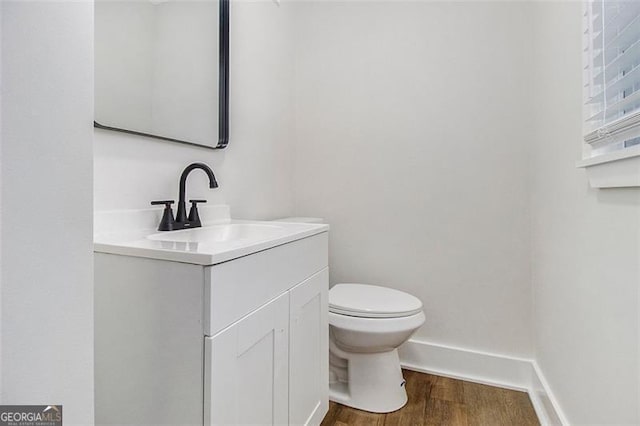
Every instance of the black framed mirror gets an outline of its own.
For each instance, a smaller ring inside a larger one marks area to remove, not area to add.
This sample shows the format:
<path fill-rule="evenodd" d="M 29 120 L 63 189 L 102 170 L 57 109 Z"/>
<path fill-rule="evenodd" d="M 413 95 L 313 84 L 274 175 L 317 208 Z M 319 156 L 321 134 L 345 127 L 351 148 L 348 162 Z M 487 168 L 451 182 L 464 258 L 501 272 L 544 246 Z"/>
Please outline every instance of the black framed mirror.
<path fill-rule="evenodd" d="M 224 149 L 229 143 L 229 0 L 95 0 L 95 106 L 94 127 L 103 129 L 214 149 Z"/>

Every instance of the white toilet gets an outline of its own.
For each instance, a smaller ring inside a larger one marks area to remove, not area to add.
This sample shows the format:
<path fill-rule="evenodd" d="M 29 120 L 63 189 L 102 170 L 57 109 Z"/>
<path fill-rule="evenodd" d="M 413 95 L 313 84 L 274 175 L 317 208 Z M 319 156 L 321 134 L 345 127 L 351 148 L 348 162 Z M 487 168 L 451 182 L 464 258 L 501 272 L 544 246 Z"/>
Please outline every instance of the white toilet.
<path fill-rule="evenodd" d="M 370 412 L 383 413 L 394 411 L 404 406 L 407 401 L 405 382 L 402 375 L 397 348 L 409 338 L 425 321 L 421 300 L 411 295 L 397 290 L 378 286 L 358 284 L 338 284 L 329 290 L 330 358 L 330 399 L 341 404 Z"/>
<path fill-rule="evenodd" d="M 401 370 L 397 348 L 409 339 L 412 334 L 425 322 L 421 301 L 412 295 L 396 290 L 384 287 L 360 284 L 337 284 L 329 290 L 329 319 L 330 375 L 329 398 L 338 403 L 374 413 L 385 413 L 394 411 L 404 406 L 408 400 Z M 323 218 L 297 217 L 289 217 L 276 220 L 283 222 L 323 223 Z"/>

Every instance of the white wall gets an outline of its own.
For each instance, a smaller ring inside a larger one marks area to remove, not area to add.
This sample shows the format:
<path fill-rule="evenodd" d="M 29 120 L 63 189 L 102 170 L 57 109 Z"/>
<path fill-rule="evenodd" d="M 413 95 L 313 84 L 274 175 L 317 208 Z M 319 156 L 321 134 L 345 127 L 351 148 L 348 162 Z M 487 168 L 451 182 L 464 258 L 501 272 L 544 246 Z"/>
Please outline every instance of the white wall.
<path fill-rule="evenodd" d="M 91 2 L 26 2 L 2 1 L 2 15 L 2 100 L 2 163 L 1 167 L 2 229 L 2 315 L 0 323 L 2 329 L 1 404 L 63 404 L 65 424 L 93 424 L 92 208 L 91 204 L 92 182 L 93 38 L 93 6 Z"/>
<path fill-rule="evenodd" d="M 579 2 L 545 2 L 536 4 L 534 56 L 536 65 L 532 82 L 535 139 L 531 150 L 532 172 L 532 224 L 534 321 L 535 327 L 535 357 L 571 424 L 639 424 L 639 321 L 640 189 L 590 190 L 584 171 L 575 167 L 575 161 L 581 157 L 581 6 Z"/>
<path fill-rule="evenodd" d="M 273 218 L 290 215 L 293 209 L 292 172 L 292 140 L 293 101 L 292 96 L 293 50 L 288 5 L 278 6 L 270 0 L 252 2 L 237 1 L 231 5 L 230 40 L 230 142 L 228 148 L 216 151 L 111 132 L 95 130 L 95 210 L 147 208 L 151 200 L 164 199 L 177 199 L 180 172 L 192 161 L 201 161 L 212 166 L 220 185 L 219 189 L 209 190 L 206 176 L 199 172 L 192 173 L 187 186 L 188 197 L 208 199 L 210 203 L 226 203 L 232 206 L 232 215 L 237 218 Z"/>
<path fill-rule="evenodd" d="M 302 2 L 296 11 L 296 133 L 295 182 L 296 214 L 325 217 L 332 227 L 330 251 L 331 282 L 361 282 L 384 285 L 414 293 L 424 302 L 427 322 L 415 337 L 432 342 L 517 356 L 531 355 L 531 294 L 529 268 L 529 226 L 527 152 L 529 119 L 525 102 L 529 82 L 528 53 L 521 47 L 530 41 L 531 23 L 524 3 L 486 2 Z"/>
<path fill-rule="evenodd" d="M 2 113 L 2 95 L 4 86 L 4 82 L 2 77 L 3 73 L 2 62 L 2 45 L 4 37 L 2 29 L 3 13 L 3 8 L 0 4 L 0 176 L 2 176 L 2 140 L 3 136 Z M 2 202 L 2 189 L 1 191 L 2 184 L 0 180 L 0 319 L 3 318 L 2 304 L 3 306 L 2 289 L 2 242 L 1 244 L 2 236 L 2 213 L 3 209 Z M 3 379 L 2 381 L 3 373 L 3 328 L 0 322 L 0 398 L 2 398 L 3 392 Z"/>
<path fill-rule="evenodd" d="M 2 99 L 1 94 L 3 93 L 4 83 L 2 77 L 3 73 L 2 66 L 2 42 L 4 38 L 2 29 L 3 9 L 0 4 L 0 176 L 2 176 L 2 127 Z M 1 180 L 0 182 L 0 320 L 2 317 L 2 299 L 2 264 L 2 213 L 3 209 L 2 204 L 2 199 Z M 3 394 L 3 382 L 2 378 L 3 374 L 3 340 L 2 335 L 3 335 L 1 322 L 0 324 L 0 399 Z"/>

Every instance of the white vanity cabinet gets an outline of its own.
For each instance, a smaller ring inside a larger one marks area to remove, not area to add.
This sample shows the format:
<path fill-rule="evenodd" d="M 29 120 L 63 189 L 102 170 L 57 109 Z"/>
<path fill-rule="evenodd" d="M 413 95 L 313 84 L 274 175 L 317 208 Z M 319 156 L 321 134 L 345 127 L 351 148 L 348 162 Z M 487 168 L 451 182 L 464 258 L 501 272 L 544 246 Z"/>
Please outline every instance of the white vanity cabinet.
<path fill-rule="evenodd" d="M 289 351 L 289 369 L 291 373 L 289 379 L 289 423 L 297 425 L 304 424 L 320 424 L 328 410 L 328 362 L 325 354 L 328 348 L 328 269 L 325 269 L 292 289 L 289 293 L 290 318 L 289 327 L 290 342 Z"/>
<path fill-rule="evenodd" d="M 205 338 L 205 424 L 227 425 L 268 424 L 318 425 L 328 410 L 327 312 L 327 293 L 328 271 L 326 268 L 237 322 L 213 336 Z"/>
<path fill-rule="evenodd" d="M 228 425 L 287 424 L 289 416 L 288 409 L 288 385 L 289 375 L 296 372 L 289 372 L 289 294 L 285 293 L 214 336 L 205 338 L 205 424 Z"/>
<path fill-rule="evenodd" d="M 218 264 L 203 265 L 103 253 L 95 254 L 95 328 L 96 424 L 201 424 L 205 425 L 272 424 L 318 425 L 328 410 L 328 278 L 327 233 L 323 232 Z"/>

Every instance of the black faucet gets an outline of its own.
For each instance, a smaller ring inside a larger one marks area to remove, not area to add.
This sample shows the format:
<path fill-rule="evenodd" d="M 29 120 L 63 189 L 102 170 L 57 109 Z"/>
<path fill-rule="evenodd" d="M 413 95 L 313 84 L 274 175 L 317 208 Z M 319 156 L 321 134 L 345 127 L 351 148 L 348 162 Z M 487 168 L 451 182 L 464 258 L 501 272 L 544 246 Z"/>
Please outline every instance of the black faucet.
<path fill-rule="evenodd" d="M 191 208 L 188 217 L 186 213 L 186 181 L 190 172 L 196 169 L 201 169 L 209 176 L 209 187 L 213 189 L 219 187 L 214 174 L 210 167 L 203 163 L 192 163 L 184 169 L 180 177 L 178 209 L 174 220 L 173 211 L 171 206 L 174 202 L 173 200 L 153 201 L 150 204 L 155 205 L 165 204 L 165 208 L 163 216 L 158 229 L 160 231 L 166 231 L 190 228 L 201 227 L 201 223 L 196 204 L 206 202 L 206 200 L 189 200 L 191 204 Z"/>

